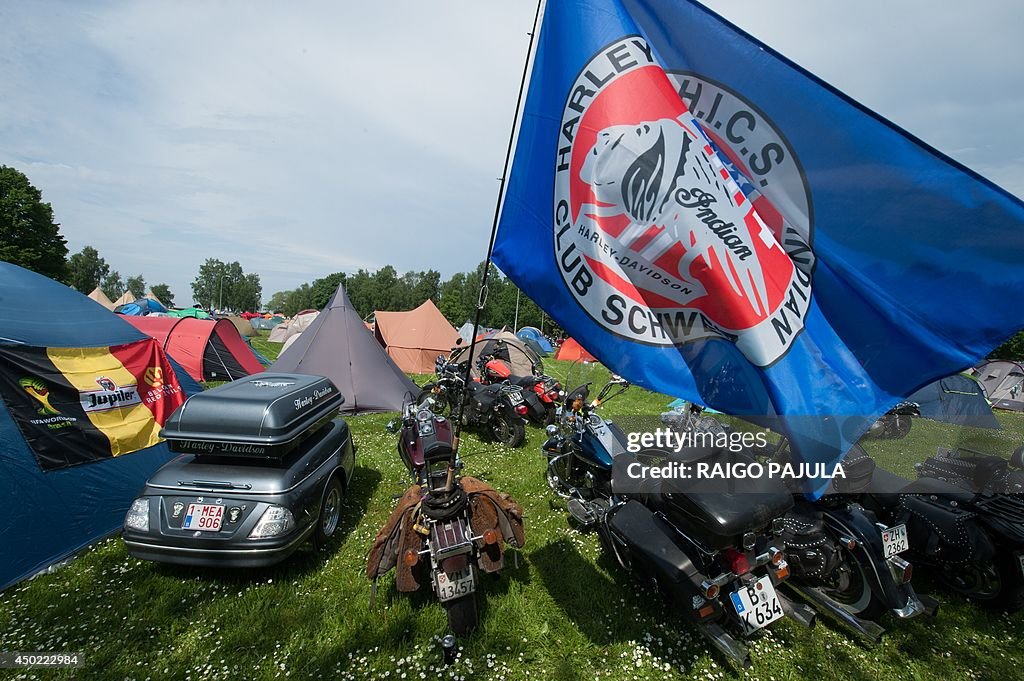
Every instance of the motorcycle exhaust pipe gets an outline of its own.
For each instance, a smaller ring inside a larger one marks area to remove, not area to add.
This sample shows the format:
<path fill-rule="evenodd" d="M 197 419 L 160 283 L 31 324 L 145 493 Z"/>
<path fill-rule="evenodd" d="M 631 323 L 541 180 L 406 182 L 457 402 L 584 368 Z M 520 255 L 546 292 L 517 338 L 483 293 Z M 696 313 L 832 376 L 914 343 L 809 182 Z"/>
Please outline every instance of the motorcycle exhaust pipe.
<path fill-rule="evenodd" d="M 749 652 L 746 646 L 728 633 L 716 623 L 698 624 L 701 631 L 718 650 L 732 662 L 743 669 L 749 668 L 752 664 Z"/>
<path fill-rule="evenodd" d="M 815 588 L 803 588 L 793 582 L 786 585 L 811 602 L 823 613 L 830 616 L 840 625 L 854 634 L 862 637 L 871 643 L 879 643 L 886 630 L 874 621 L 862 619 L 840 607 Z"/>
<path fill-rule="evenodd" d="M 806 628 L 810 629 L 815 626 L 817 614 L 815 610 L 809 606 L 801 603 L 796 603 L 787 598 L 776 590 L 776 595 L 780 602 L 785 615 L 797 622 Z"/>
<path fill-rule="evenodd" d="M 911 591 L 908 597 L 906 605 L 902 608 L 891 610 L 901 619 L 907 619 L 922 615 L 930 617 L 936 617 L 939 607 L 938 601 L 931 597 L 926 595 L 919 595 Z"/>

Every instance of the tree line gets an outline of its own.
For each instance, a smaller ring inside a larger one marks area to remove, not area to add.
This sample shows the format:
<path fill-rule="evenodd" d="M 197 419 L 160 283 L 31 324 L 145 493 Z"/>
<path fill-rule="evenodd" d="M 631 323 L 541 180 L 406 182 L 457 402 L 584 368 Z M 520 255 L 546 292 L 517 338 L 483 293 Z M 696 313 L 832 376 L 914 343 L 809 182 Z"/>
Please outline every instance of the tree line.
<path fill-rule="evenodd" d="M 369 319 L 375 311 L 397 311 L 413 309 L 431 298 L 450 322 L 457 327 L 468 321 L 474 321 L 484 267 L 483 262 L 474 271 L 457 273 L 445 281 L 436 270 L 410 271 L 400 275 L 393 266 L 387 265 L 374 271 L 361 269 L 354 273 L 337 272 L 301 285 L 295 289 L 277 292 L 270 298 L 268 309 L 290 316 L 304 309 L 321 309 L 326 306 L 339 284 L 343 284 L 356 311 L 363 319 Z M 541 328 L 550 335 L 560 335 L 564 332 L 528 297 L 524 294 L 492 264 L 488 277 L 488 292 L 481 318 L 481 324 L 490 327 L 520 328 L 527 325 Z"/>

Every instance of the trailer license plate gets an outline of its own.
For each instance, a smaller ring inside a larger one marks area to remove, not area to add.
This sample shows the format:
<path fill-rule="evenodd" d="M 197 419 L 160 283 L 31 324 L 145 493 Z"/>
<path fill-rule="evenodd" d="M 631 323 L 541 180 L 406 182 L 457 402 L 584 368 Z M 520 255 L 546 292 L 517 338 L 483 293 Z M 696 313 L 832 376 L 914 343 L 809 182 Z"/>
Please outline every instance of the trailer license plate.
<path fill-rule="evenodd" d="M 461 570 L 451 573 L 446 573 L 442 570 L 438 570 L 436 578 L 438 598 L 442 602 L 452 600 L 472 593 L 475 588 L 474 576 L 472 566 L 470 565 Z"/>
<path fill-rule="evenodd" d="M 908 539 L 908 533 L 905 524 L 903 524 L 881 531 L 884 553 L 884 557 L 887 558 L 894 556 L 908 550 L 909 546 Z"/>
<path fill-rule="evenodd" d="M 769 577 L 766 575 L 754 582 L 732 593 L 731 599 L 746 633 L 754 632 L 783 617 L 784 613 L 778 597 Z"/>
<path fill-rule="evenodd" d="M 183 529 L 190 529 L 194 530 L 215 532 L 220 530 L 222 523 L 224 510 L 224 506 L 203 504 L 189 504 L 182 526 Z"/>

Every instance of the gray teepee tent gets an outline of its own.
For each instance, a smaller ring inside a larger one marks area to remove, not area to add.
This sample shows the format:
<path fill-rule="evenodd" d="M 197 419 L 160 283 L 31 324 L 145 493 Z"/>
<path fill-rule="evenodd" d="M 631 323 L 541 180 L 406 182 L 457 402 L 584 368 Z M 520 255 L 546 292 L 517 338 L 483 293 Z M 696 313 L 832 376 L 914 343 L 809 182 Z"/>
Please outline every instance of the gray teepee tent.
<path fill-rule="evenodd" d="M 343 287 L 340 284 L 330 302 L 309 326 L 279 357 L 266 371 L 321 375 L 331 378 L 346 398 L 342 410 L 349 413 L 392 411 L 400 410 L 406 394 L 416 395 L 419 389 L 391 360 L 372 334 L 367 333 L 362 320 L 351 304 Z"/>

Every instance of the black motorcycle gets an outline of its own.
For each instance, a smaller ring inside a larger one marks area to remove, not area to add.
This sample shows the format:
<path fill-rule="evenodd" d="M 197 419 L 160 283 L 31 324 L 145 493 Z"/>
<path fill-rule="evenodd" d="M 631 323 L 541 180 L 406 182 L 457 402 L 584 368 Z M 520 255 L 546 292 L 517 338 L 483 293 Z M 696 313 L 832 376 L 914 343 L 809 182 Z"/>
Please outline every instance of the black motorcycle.
<path fill-rule="evenodd" d="M 906 551 L 906 527 L 896 524 L 891 527 L 879 522 L 879 518 L 856 502 L 871 478 L 875 462 L 855 451 L 843 460 L 845 477 L 833 479 L 825 495 L 813 502 L 804 497 L 796 480 L 790 487 L 794 502 L 782 519 L 785 554 L 792 576 L 787 585 L 845 628 L 871 641 L 879 640 L 885 630 L 875 621 L 889 610 L 900 618 L 937 613 L 937 604 L 932 598 L 917 595 L 911 585 L 912 565 L 899 554 Z M 662 415 L 662 421 L 676 429 L 717 433 L 730 431 L 730 427 L 703 413 L 703 408 L 691 403 L 680 409 Z M 793 461 L 788 439 L 782 438 L 775 444 L 749 452 L 765 462 L 785 466 Z"/>
<path fill-rule="evenodd" d="M 814 622 L 813 610 L 789 600 L 775 589 L 789 574 L 783 551 L 781 517 L 793 503 L 787 489 L 750 480 L 741 491 L 707 492 L 699 489 L 683 490 L 654 478 L 646 478 L 629 492 L 616 489 L 612 471 L 631 464 L 660 465 L 666 463 L 691 466 L 729 456 L 712 448 L 692 448 L 668 454 L 649 451 L 632 456 L 628 451 L 626 434 L 615 424 L 599 416 L 598 407 L 626 389 L 629 384 L 613 375 L 594 400 L 589 400 L 592 382 L 574 378 L 572 369 L 566 385 L 576 385 L 562 404 L 559 424 L 548 427 L 549 438 L 542 448 L 548 460 L 547 481 L 553 492 L 566 499 L 569 512 L 581 530 L 596 529 L 606 547 L 622 567 L 644 580 L 652 580 L 723 654 L 740 666 L 750 665 L 749 651 L 742 640 L 787 615 L 809 628 Z"/>
<path fill-rule="evenodd" d="M 863 493 L 868 487 L 875 471 L 875 464 L 857 445 L 843 459 L 845 478 L 833 478 L 826 493 L 816 501 L 809 501 L 794 484 L 795 508 L 786 516 L 787 558 L 792 567 L 793 579 L 790 585 L 849 629 L 872 640 L 878 640 L 885 630 L 875 621 L 888 611 L 901 619 L 937 614 L 938 604 L 932 597 L 917 594 L 911 584 L 913 572 L 912 562 L 903 557 L 908 553 L 907 526 L 885 515 L 879 515 L 861 503 Z M 770 453 L 769 460 L 784 465 L 792 459 L 788 441 L 784 437 Z"/>
<path fill-rule="evenodd" d="M 907 437 L 912 427 L 912 418 L 920 413 L 919 404 L 912 402 L 901 402 L 873 423 L 869 428 L 864 437 L 875 437 L 889 439 L 901 439 Z"/>
<path fill-rule="evenodd" d="M 912 481 L 880 468 L 875 469 L 872 482 L 861 503 L 891 524 L 905 525 L 909 536 L 909 555 L 914 562 L 930 569 L 944 585 L 981 604 L 1011 611 L 1024 608 L 1024 495 L 1020 492 L 1024 481 L 1022 448 L 1009 459 L 970 450 L 938 447 L 936 455 L 915 466 L 919 479 Z"/>
<path fill-rule="evenodd" d="M 510 447 L 520 447 L 525 440 L 524 418 L 528 412 L 522 388 L 507 382 L 487 385 L 474 381 L 466 382 L 466 362 L 452 362 L 443 355 L 438 355 L 435 362 L 436 381 L 424 385 L 416 400 L 416 404 L 425 407 L 434 413 L 453 417 L 459 413 L 461 404 L 466 400 L 462 413 L 463 425 L 484 429 L 498 441 Z"/>

